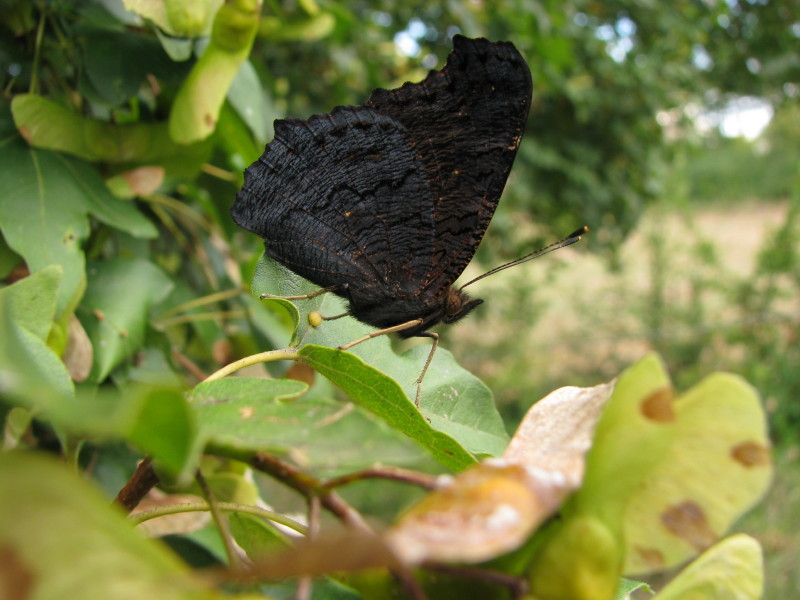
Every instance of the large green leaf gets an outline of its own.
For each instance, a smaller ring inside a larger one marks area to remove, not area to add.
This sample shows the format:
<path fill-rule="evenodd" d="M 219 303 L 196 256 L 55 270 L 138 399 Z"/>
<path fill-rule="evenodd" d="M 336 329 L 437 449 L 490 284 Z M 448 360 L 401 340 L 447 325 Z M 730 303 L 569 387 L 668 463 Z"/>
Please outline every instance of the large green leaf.
<path fill-rule="evenodd" d="M 235 453 L 265 451 L 286 456 L 296 461 L 305 469 L 328 475 L 339 474 L 367 467 L 379 462 L 395 464 L 412 464 L 420 461 L 421 453 L 402 436 L 368 413 L 356 407 L 331 400 L 313 399 L 290 401 L 305 391 L 306 385 L 297 381 L 242 378 L 233 377 L 199 384 L 188 395 L 196 414 L 202 436 L 207 443 L 224 453 L 227 447 Z"/>
<path fill-rule="evenodd" d="M 84 300 L 78 313 L 95 349 L 95 360 L 90 376 L 94 381 L 101 381 L 118 365 L 142 346 L 149 309 L 169 293 L 173 284 L 162 270 L 146 260 L 119 258 L 91 264 L 88 270 L 89 282 Z"/>
<path fill-rule="evenodd" d="M 159 543 L 147 539 L 133 529 L 102 495 L 85 481 L 51 459 L 32 454 L 10 453 L 0 456 L 0 547 L 3 553 L 3 565 L 0 569 L 0 581 L 18 581 L 17 598 L 35 598 L 45 600 L 60 598 L 79 598 L 89 600 L 160 598 L 166 600 L 212 598 L 218 595 L 190 577 L 189 569 Z"/>
<path fill-rule="evenodd" d="M 451 447 L 442 455 L 435 448 L 443 439 L 438 435 L 431 437 L 431 432 L 438 431 L 446 434 L 471 453 L 482 455 L 500 455 L 509 440 L 490 391 L 483 383 L 456 363 L 451 354 L 440 346 L 423 381 L 420 411 L 416 409 L 410 399 L 416 396 L 416 383 L 430 351 L 430 341 L 420 344 L 401 354 L 394 351 L 388 336 L 382 336 L 352 347 L 348 352 L 364 361 L 336 358 L 338 351 L 300 351 L 307 361 L 349 394 L 352 399 L 427 447 L 439 457 L 450 456 Z M 327 321 L 315 328 L 308 326 L 308 313 L 318 311 L 327 316 L 338 315 L 347 311 L 344 302 L 333 294 L 326 294 L 312 299 L 295 301 L 293 306 L 282 300 L 268 300 L 284 304 L 297 318 L 296 342 L 303 344 L 336 347 L 361 337 L 374 329 L 350 317 Z M 320 289 L 263 256 L 254 275 L 253 293 L 269 293 L 279 295 L 300 295 Z M 372 383 L 366 386 L 354 380 L 364 376 Z M 462 468 L 473 462 L 471 458 L 466 462 L 456 461 Z M 350 372 L 341 371 L 344 360 Z"/>
<path fill-rule="evenodd" d="M 351 354 L 320 346 L 308 345 L 301 349 L 300 354 L 307 363 L 346 392 L 352 400 L 380 417 L 394 428 L 406 434 L 428 450 L 435 459 L 452 470 L 459 471 L 475 463 L 476 458 L 454 438 L 436 429 L 414 405 L 394 380 Z"/>
<path fill-rule="evenodd" d="M 62 265 L 64 273 L 57 304 L 59 314 L 79 298 L 85 285 L 84 258 L 81 245 L 89 233 L 89 214 L 112 226 L 137 237 L 155 237 L 156 231 L 152 224 L 136 209 L 135 205 L 112 196 L 94 169 L 85 163 L 51 152 L 31 148 L 15 135 L 0 142 L 0 161 L 4 168 L 4 174 L 0 181 L 0 228 L 9 246 L 25 259 L 31 271 L 36 271 L 52 264 Z"/>

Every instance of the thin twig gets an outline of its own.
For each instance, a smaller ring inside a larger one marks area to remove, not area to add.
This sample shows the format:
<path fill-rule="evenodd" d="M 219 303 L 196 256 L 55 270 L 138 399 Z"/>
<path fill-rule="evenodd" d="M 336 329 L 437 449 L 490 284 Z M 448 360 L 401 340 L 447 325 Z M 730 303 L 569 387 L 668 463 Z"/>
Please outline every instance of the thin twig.
<path fill-rule="evenodd" d="M 438 477 L 424 473 L 398 467 L 376 465 L 366 469 L 350 473 L 324 481 L 323 484 L 327 489 L 332 489 L 346 485 L 351 483 L 368 479 L 384 479 L 398 481 L 415 485 L 424 489 L 433 489 L 437 486 Z"/>
<path fill-rule="evenodd" d="M 132 476 L 119 492 L 115 500 L 127 513 L 134 509 L 155 485 L 159 484 L 159 478 L 153 469 L 151 459 L 148 457 L 139 463 L 136 470 Z"/>
<path fill-rule="evenodd" d="M 255 506 L 229 502 L 217 502 L 218 507 L 225 512 L 234 512 L 250 514 L 291 529 L 302 535 L 307 535 L 308 527 L 279 513 Z M 156 518 L 176 514 L 192 512 L 210 512 L 210 505 L 206 502 L 193 502 L 191 503 L 181 503 L 163 506 L 138 512 L 130 515 L 127 519 L 136 525 Z"/>
<path fill-rule="evenodd" d="M 318 497 L 321 505 L 347 525 L 365 531 L 371 531 L 359 513 L 335 492 L 326 488 L 320 480 L 302 471 L 293 465 L 274 456 L 266 453 L 257 453 L 250 458 L 249 463 L 252 468 L 270 475 L 292 488 L 309 500 L 314 497 Z"/>
<path fill-rule="evenodd" d="M 242 560 L 230 530 L 230 526 L 227 519 L 224 515 L 207 481 L 199 469 L 196 474 L 196 479 L 208 503 L 212 517 L 223 541 L 230 568 L 235 572 L 241 572 L 243 568 Z"/>

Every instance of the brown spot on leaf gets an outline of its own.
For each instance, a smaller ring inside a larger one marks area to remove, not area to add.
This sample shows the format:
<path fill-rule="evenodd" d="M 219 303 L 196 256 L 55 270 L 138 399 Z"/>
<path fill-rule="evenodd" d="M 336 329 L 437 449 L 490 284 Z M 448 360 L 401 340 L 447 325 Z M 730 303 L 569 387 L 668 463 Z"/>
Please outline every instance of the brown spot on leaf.
<path fill-rule="evenodd" d="M 675 414 L 673 408 L 672 401 L 674 397 L 674 390 L 670 387 L 662 387 L 652 393 L 643 400 L 641 404 L 641 413 L 649 420 L 660 422 L 671 422 L 675 421 Z"/>
<path fill-rule="evenodd" d="M 25 140 L 29 145 L 33 145 L 30 131 L 29 131 L 28 127 L 23 125 L 18 128 L 18 131 L 20 134 Z"/>
<path fill-rule="evenodd" d="M 770 464 L 770 452 L 768 447 L 761 443 L 748 441 L 738 444 L 732 448 L 731 455 L 734 460 L 746 467 L 765 466 Z"/>
<path fill-rule="evenodd" d="M 32 597 L 34 582 L 34 574 L 13 546 L 7 545 L 0 545 L 0 598 L 12 600 L 26 600 Z"/>
<path fill-rule="evenodd" d="M 662 552 L 656 548 L 642 547 L 637 545 L 633 547 L 633 551 L 638 555 L 641 561 L 653 569 L 657 569 L 663 567 L 664 563 L 664 557 Z"/>
<path fill-rule="evenodd" d="M 693 501 L 685 501 L 679 504 L 669 507 L 662 513 L 661 518 L 662 523 L 669 532 L 680 538 L 697 550 L 701 551 L 710 546 L 718 537 L 710 526 L 702 508 Z"/>
<path fill-rule="evenodd" d="M 214 116 L 210 113 L 206 113 L 203 118 L 205 123 L 208 127 L 213 129 L 215 125 L 215 120 Z"/>

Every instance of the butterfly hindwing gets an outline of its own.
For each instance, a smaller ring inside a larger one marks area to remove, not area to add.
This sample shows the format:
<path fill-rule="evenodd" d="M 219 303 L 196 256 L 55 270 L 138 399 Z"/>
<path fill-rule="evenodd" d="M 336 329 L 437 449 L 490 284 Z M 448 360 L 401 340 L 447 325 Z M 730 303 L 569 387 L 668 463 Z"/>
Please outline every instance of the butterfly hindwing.
<path fill-rule="evenodd" d="M 245 183 L 238 195 L 232 213 L 236 223 L 266 239 L 267 254 L 295 272 L 321 286 L 347 286 L 348 292 L 344 295 L 354 303 L 375 303 L 399 296 L 415 294 L 431 265 L 434 231 L 430 194 L 423 170 L 408 139 L 405 128 L 392 118 L 365 107 L 339 107 L 330 113 L 312 117 L 308 120 L 288 119 L 275 122 L 275 137 L 263 154 L 245 173 Z"/>

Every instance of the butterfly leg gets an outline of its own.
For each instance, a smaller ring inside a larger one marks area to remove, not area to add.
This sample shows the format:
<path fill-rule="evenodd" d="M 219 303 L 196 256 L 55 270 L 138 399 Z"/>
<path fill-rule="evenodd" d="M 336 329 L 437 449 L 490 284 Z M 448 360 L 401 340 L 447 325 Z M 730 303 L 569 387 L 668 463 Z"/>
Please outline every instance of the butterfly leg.
<path fill-rule="evenodd" d="M 420 318 L 402 323 L 398 325 L 371 332 L 360 338 L 351 342 L 338 347 L 339 350 L 346 350 L 356 345 L 368 340 L 379 336 L 398 332 L 418 326 L 424 321 Z M 419 407 L 421 392 L 421 383 L 425 373 L 432 359 L 433 353 L 438 343 L 438 334 L 433 334 L 427 332 L 418 335 L 421 337 L 434 337 L 434 346 L 427 360 L 424 368 L 417 382 L 417 392 L 415 402 L 416 406 Z"/>
<path fill-rule="evenodd" d="M 432 346 L 420 375 L 416 382 L 417 388 L 415 403 L 418 409 L 420 406 L 421 395 L 422 389 L 422 383 L 426 373 L 431 363 L 436 350 L 438 347 L 439 334 L 431 332 L 422 332 L 415 337 L 430 337 L 433 341 Z"/>
<path fill-rule="evenodd" d="M 335 290 L 341 286 L 331 286 L 326 288 L 322 288 L 314 292 L 308 294 L 291 296 L 285 296 L 268 294 L 264 293 L 259 296 L 260 299 L 276 299 L 293 300 L 310 299 Z"/>
<path fill-rule="evenodd" d="M 419 318 L 394 326 L 371 332 L 358 339 L 338 347 L 339 350 L 346 350 L 356 345 L 373 338 L 383 335 L 394 333 L 420 325 L 423 321 L 423 319 Z"/>

